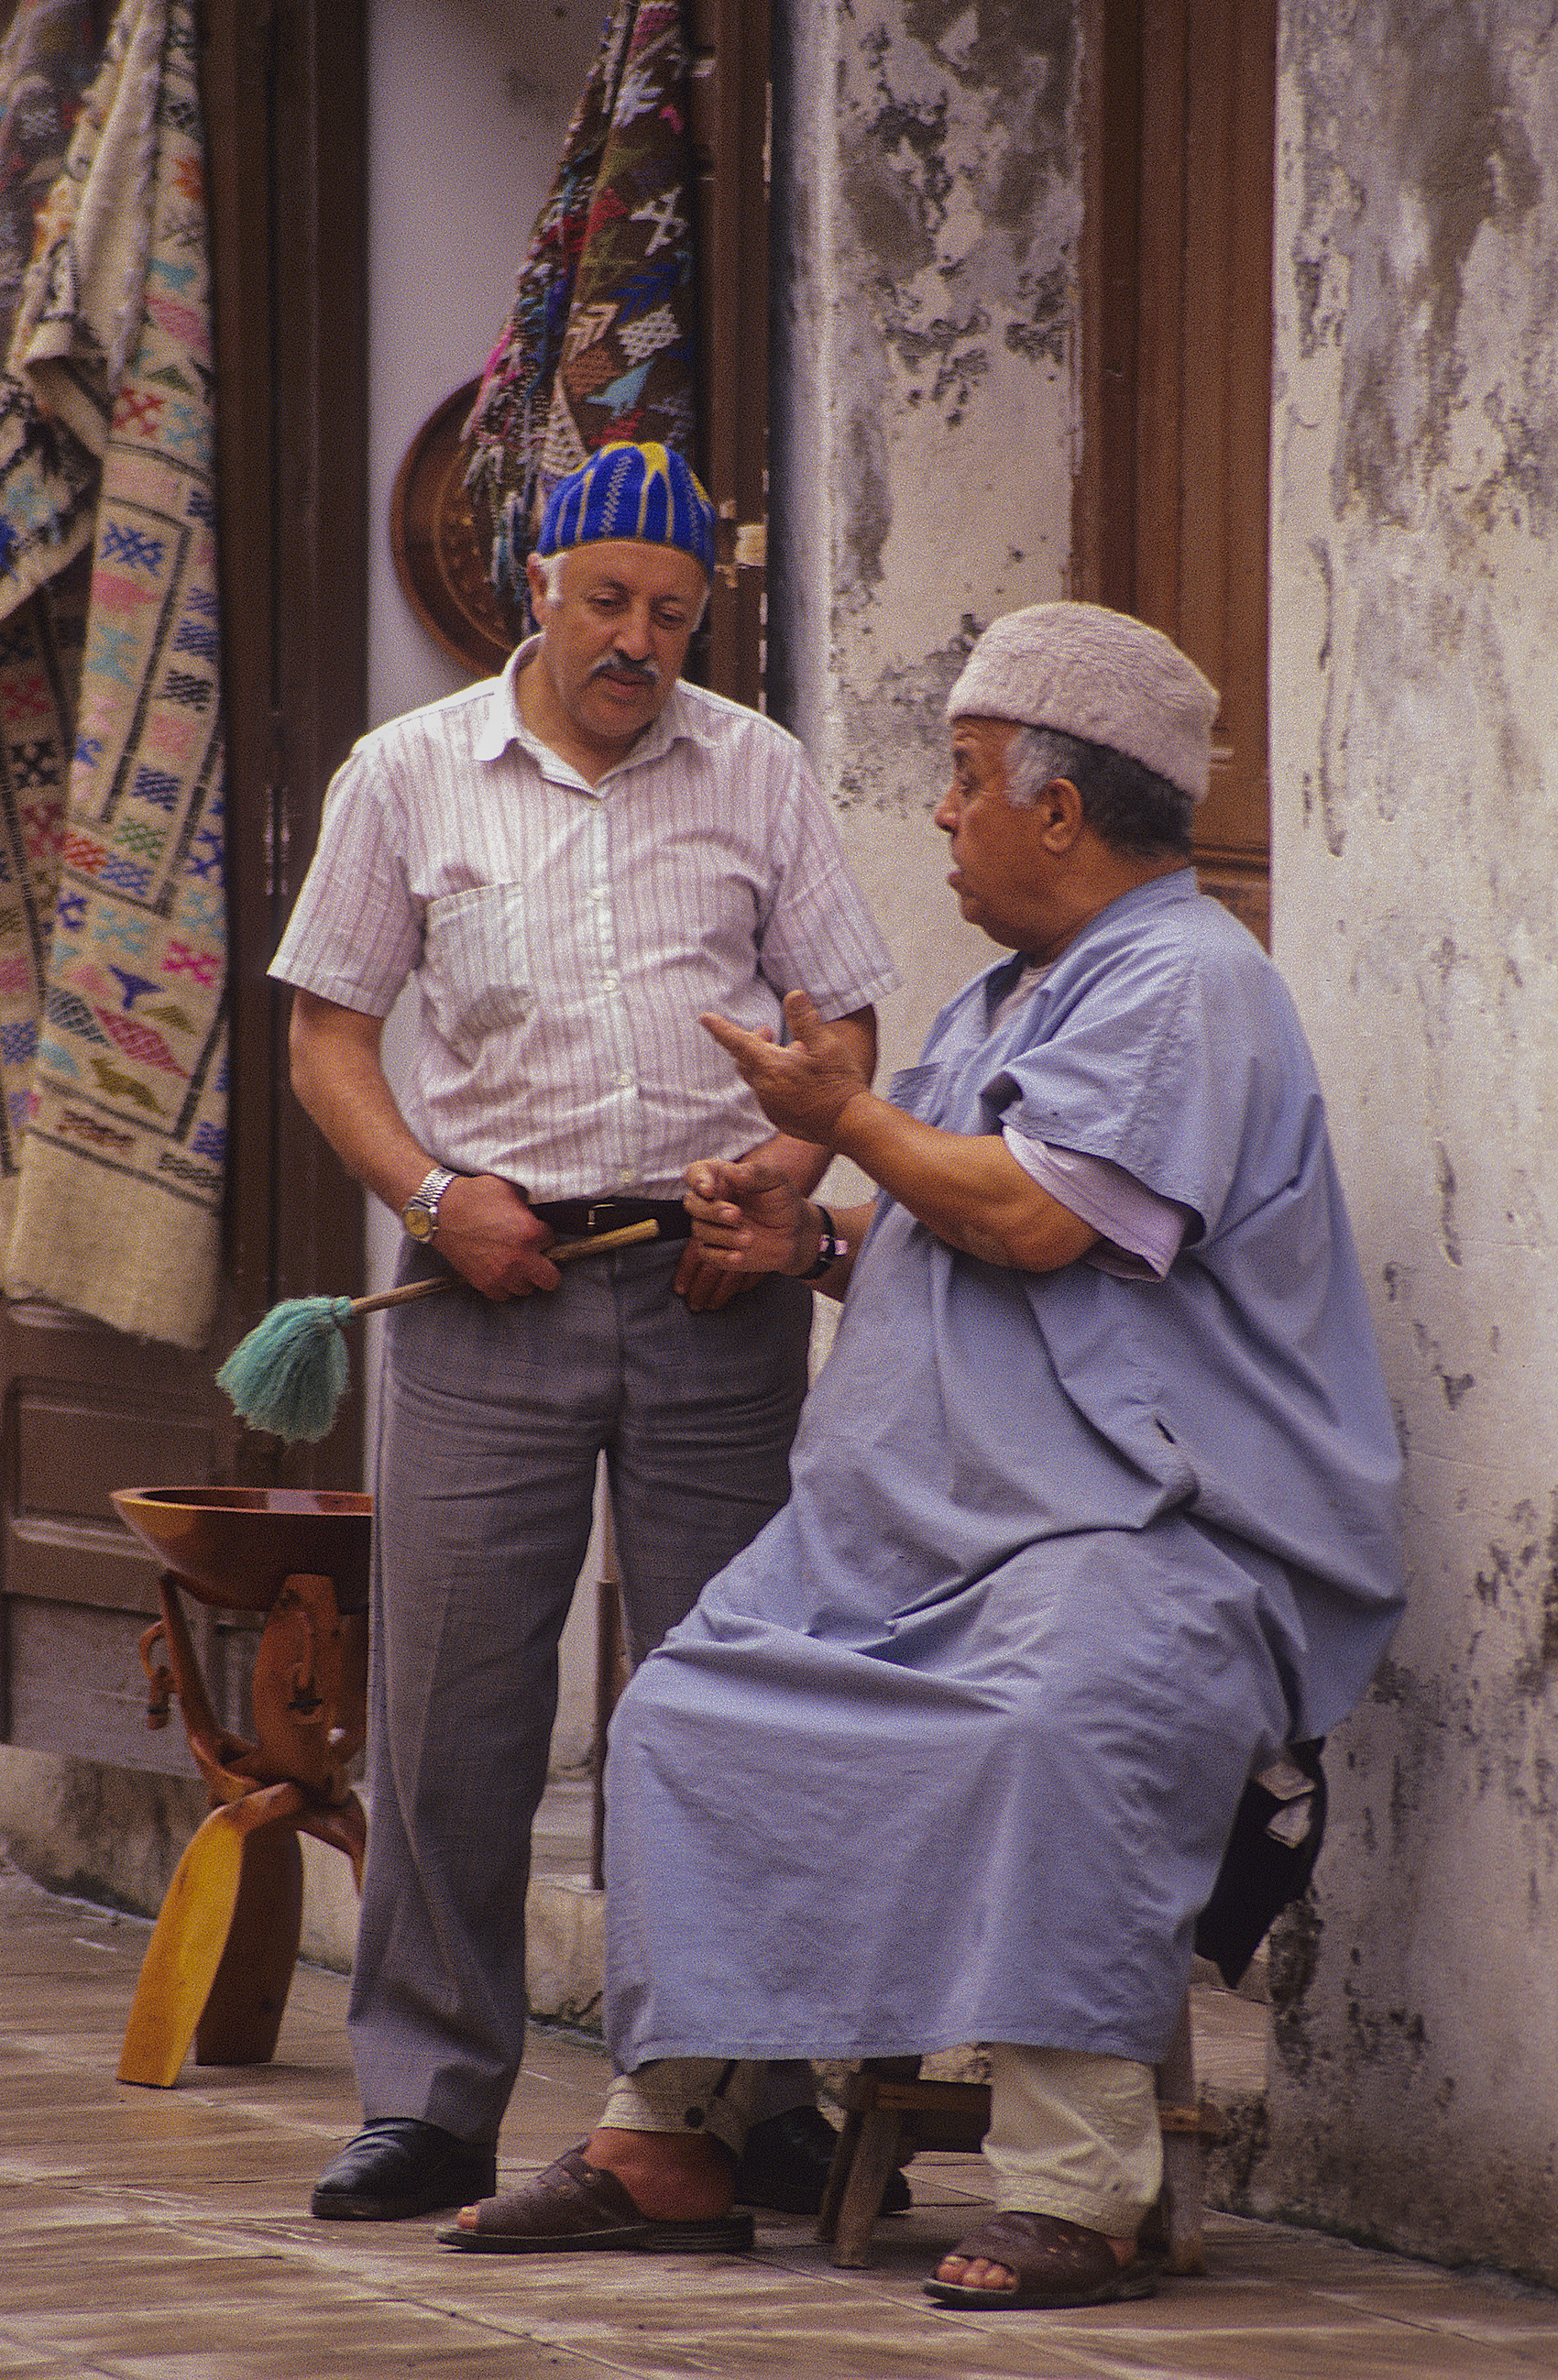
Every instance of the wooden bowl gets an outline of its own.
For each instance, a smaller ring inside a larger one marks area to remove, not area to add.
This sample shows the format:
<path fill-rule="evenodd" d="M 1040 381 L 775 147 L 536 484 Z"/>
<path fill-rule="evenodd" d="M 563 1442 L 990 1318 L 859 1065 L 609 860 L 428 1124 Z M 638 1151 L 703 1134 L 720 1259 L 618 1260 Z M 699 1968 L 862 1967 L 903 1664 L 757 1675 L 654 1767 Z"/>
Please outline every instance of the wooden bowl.
<path fill-rule="evenodd" d="M 211 1606 L 268 1612 L 287 1576 L 298 1572 L 330 1576 L 341 1611 L 360 1610 L 367 1606 L 372 1498 L 345 1491 L 225 1487 L 127 1488 L 113 1492 L 113 1502 L 128 1526 L 191 1594 Z"/>

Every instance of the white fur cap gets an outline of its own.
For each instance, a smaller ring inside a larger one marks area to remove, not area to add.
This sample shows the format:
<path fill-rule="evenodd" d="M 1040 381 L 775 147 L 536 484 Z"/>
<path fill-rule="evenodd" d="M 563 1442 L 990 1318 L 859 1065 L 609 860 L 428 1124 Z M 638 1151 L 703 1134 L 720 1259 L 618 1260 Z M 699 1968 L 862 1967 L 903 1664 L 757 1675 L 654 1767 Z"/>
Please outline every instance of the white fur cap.
<path fill-rule="evenodd" d="M 1217 690 L 1165 635 L 1126 614 L 1088 602 L 1054 601 L 1027 608 L 998 619 L 980 637 L 947 700 L 947 718 L 987 717 L 1049 728 L 1120 751 L 1200 802 L 1208 791 L 1211 723 L 1218 707 Z"/>

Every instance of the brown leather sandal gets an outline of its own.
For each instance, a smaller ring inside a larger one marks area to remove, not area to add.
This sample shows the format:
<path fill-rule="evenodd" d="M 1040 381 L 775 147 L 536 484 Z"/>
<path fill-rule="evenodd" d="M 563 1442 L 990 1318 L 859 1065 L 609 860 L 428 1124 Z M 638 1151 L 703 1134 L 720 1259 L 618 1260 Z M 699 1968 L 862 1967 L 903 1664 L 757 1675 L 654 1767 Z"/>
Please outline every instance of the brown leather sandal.
<path fill-rule="evenodd" d="M 496 2253 L 554 2253 L 616 2249 L 639 2252 L 741 2252 L 753 2247 L 754 2228 L 749 2213 L 690 2220 L 646 2217 L 621 2183 L 610 2173 L 590 2166 L 576 2147 L 513 2191 L 480 2201 L 477 2228 L 448 2227 L 436 2233 L 441 2244 L 461 2252 Z"/>
<path fill-rule="evenodd" d="M 1157 2269 L 1138 2256 L 1121 2266 L 1105 2235 L 1066 2220 L 1031 2211 L 997 2212 L 950 2252 L 962 2258 L 999 2263 L 1016 2275 L 1015 2288 L 1000 2289 L 928 2279 L 924 2291 L 937 2302 L 950 2306 L 984 2309 L 1019 2308 L 1055 2309 L 1097 2305 L 1151 2296 L 1157 2288 Z"/>

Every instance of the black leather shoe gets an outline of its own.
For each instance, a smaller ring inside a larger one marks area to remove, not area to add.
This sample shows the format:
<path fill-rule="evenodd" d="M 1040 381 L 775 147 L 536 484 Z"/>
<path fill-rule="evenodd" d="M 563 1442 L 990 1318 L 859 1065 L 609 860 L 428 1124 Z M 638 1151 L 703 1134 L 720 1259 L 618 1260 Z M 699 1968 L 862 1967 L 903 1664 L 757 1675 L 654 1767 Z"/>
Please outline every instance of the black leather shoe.
<path fill-rule="evenodd" d="M 310 2204 L 313 2216 L 325 2219 L 390 2220 L 409 2217 L 466 2204 L 494 2193 L 496 2176 L 495 2149 L 464 2142 L 436 2126 L 408 2117 L 369 2120 L 363 2131 L 346 2146 L 315 2186 Z"/>
<path fill-rule="evenodd" d="M 839 2135 L 817 2107 L 797 2107 L 750 2127 L 736 2180 L 736 2203 L 801 2216 L 818 2215 Z M 901 2170 L 890 2176 L 881 2211 L 885 2214 L 904 2214 L 912 2204 L 909 2188 Z"/>

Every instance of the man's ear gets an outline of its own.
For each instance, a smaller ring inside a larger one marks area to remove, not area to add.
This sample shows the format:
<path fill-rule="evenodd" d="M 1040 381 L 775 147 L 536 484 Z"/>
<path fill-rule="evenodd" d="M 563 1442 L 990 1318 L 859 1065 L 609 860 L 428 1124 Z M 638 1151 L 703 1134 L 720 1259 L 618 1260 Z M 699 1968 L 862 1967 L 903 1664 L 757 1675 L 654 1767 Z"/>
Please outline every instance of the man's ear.
<path fill-rule="evenodd" d="M 1063 777 L 1055 777 L 1047 782 L 1039 794 L 1035 806 L 1039 815 L 1046 847 L 1057 854 L 1069 850 L 1076 841 L 1084 823 L 1081 795 L 1074 782 Z"/>
<path fill-rule="evenodd" d="M 542 569 L 536 555 L 532 552 L 526 558 L 526 572 L 533 613 L 539 623 L 549 599 L 547 575 Z"/>

